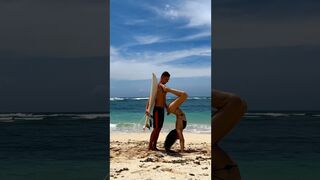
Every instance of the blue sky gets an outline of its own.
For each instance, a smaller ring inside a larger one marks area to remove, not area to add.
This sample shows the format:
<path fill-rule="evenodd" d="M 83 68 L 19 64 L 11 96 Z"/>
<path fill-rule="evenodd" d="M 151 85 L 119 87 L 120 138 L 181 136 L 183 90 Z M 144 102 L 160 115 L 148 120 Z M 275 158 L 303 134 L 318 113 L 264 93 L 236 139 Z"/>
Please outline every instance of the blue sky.
<path fill-rule="evenodd" d="M 211 81 L 211 0 L 200 0 L 196 1 L 188 0 L 155 1 L 141 0 L 110 0 L 110 84 L 111 96 L 147 96 L 152 72 L 153 72 L 159 77 L 163 71 L 169 71 L 171 75 L 171 80 L 168 84 L 169 87 L 176 88 L 181 88 L 193 95 L 210 95 Z M 192 86 L 187 84 L 192 81 Z M 124 87 L 128 84 L 127 88 Z"/>

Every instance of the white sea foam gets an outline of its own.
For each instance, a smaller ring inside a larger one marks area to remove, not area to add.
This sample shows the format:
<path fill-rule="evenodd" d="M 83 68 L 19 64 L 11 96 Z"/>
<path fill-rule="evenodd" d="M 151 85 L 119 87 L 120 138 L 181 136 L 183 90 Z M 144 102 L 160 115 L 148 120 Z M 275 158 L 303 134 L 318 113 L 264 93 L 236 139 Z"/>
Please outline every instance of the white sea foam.
<path fill-rule="evenodd" d="M 76 119 L 80 119 L 78 118 L 83 119 L 92 119 L 101 118 L 105 118 L 109 117 L 109 114 L 77 114 L 79 115 L 74 115 L 76 116 L 71 118 Z"/>
<path fill-rule="evenodd" d="M 0 121 L 19 120 L 40 120 L 54 118 L 59 119 L 59 117 L 64 117 L 64 119 L 68 118 L 69 119 L 88 119 L 105 118 L 109 117 L 109 114 L 105 113 L 87 114 L 70 114 L 66 113 L 56 114 L 45 114 L 19 113 L 8 113 L 6 114 L 0 114 Z"/>
<path fill-rule="evenodd" d="M 131 123 L 127 122 L 129 123 L 111 123 L 110 126 L 110 130 L 112 131 L 131 132 L 142 132 L 143 126 L 143 124 L 141 123 Z M 211 125 L 209 124 L 199 124 L 189 123 L 186 128 L 185 130 L 186 132 L 199 133 L 211 133 Z M 171 131 L 171 130 L 175 128 L 175 123 L 165 123 L 162 129 L 162 132 L 166 132 L 167 133 Z M 151 129 L 152 131 L 152 126 Z"/>
<path fill-rule="evenodd" d="M 279 113 L 269 112 L 267 113 L 247 113 L 244 115 L 249 116 L 255 115 L 258 116 L 270 116 L 274 117 L 285 116 L 289 116 L 289 114 L 283 113 Z"/>
<path fill-rule="evenodd" d="M 262 116 L 252 115 L 246 115 L 243 117 L 252 118 L 257 118 Z"/>
<path fill-rule="evenodd" d="M 308 114 L 306 113 L 286 113 L 270 112 L 262 112 L 264 113 L 260 112 L 262 113 L 247 113 L 246 112 L 245 117 L 259 117 L 266 116 L 279 117 L 296 116 L 305 116 Z"/>
<path fill-rule="evenodd" d="M 148 97 L 139 97 L 135 98 L 131 98 L 134 100 L 146 100 L 150 98 Z"/>
<path fill-rule="evenodd" d="M 187 99 L 198 100 L 211 99 L 211 97 L 190 97 Z"/>
<path fill-rule="evenodd" d="M 111 96 L 110 101 L 116 101 L 131 100 L 146 100 L 150 98 L 148 97 L 112 97 Z M 211 97 L 199 96 L 200 97 L 196 96 L 191 96 L 193 97 L 189 97 L 188 99 L 193 100 L 198 100 L 211 99 Z M 177 97 L 173 96 L 167 96 L 167 99 L 174 99 Z"/>
<path fill-rule="evenodd" d="M 291 115 L 298 116 L 305 116 L 307 114 L 305 113 L 294 113 Z"/>
<path fill-rule="evenodd" d="M 16 120 L 43 120 L 43 117 L 15 117 L 17 118 L 13 118 Z"/>
<path fill-rule="evenodd" d="M 14 122 L 13 118 L 11 117 L 0 117 L 0 122 Z"/>
<path fill-rule="evenodd" d="M 124 98 L 116 97 L 112 97 L 111 96 L 110 101 L 121 101 L 126 99 Z"/>
<path fill-rule="evenodd" d="M 0 114 L 0 117 L 19 117 L 32 116 L 32 114 L 30 113 L 26 114 L 28 113 L 6 113 L 4 114 Z"/>
<path fill-rule="evenodd" d="M 117 125 L 118 124 L 114 124 L 110 123 L 110 128 L 111 130 L 115 130 Z"/>

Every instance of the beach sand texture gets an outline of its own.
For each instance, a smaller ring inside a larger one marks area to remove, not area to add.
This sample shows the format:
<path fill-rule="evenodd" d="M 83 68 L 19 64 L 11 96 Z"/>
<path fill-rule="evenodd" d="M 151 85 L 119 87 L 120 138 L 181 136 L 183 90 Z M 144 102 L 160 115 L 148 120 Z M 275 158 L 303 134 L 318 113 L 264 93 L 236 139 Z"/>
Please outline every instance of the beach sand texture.
<path fill-rule="evenodd" d="M 179 153 L 167 154 L 163 147 L 164 140 L 167 134 L 168 133 L 160 133 L 157 146 L 160 151 L 147 151 L 150 134 L 152 132 L 130 133 L 111 132 L 110 137 L 110 179 L 136 179 L 145 180 L 162 179 L 160 180 L 169 179 L 184 179 L 188 180 L 205 179 L 211 179 L 211 139 L 210 134 L 204 134 L 184 133 L 185 141 L 185 149 L 189 152 Z M 179 150 L 179 142 L 177 141 L 171 149 L 175 151 Z"/>

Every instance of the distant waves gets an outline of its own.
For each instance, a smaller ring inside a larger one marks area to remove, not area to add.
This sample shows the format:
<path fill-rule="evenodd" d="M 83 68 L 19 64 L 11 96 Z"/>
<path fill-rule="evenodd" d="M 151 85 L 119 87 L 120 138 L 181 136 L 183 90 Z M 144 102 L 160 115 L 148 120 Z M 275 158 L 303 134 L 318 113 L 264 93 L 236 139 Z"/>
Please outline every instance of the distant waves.
<path fill-rule="evenodd" d="M 110 101 L 116 101 L 131 100 L 146 100 L 149 98 L 147 97 L 112 97 L 111 96 Z M 190 97 L 187 99 L 192 100 L 200 100 L 207 99 L 211 99 L 211 97 L 199 96 L 200 97 L 196 96 L 193 96 L 195 97 Z M 169 96 L 169 97 L 166 98 L 168 99 L 175 99 L 175 97 L 173 97 Z"/>
<path fill-rule="evenodd" d="M 98 119 L 105 120 L 109 117 L 109 114 L 105 113 L 41 113 L 2 113 L 4 114 L 0 114 L 0 123 L 3 122 L 13 122 L 17 121 L 44 120 L 89 120 L 94 120 Z"/>

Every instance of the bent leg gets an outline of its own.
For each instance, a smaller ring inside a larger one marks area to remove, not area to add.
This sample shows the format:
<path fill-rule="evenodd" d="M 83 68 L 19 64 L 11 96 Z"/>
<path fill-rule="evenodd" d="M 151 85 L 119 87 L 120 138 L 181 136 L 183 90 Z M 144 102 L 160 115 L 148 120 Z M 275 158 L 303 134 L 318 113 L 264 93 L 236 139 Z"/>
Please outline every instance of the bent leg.
<path fill-rule="evenodd" d="M 180 107 L 181 104 L 186 100 L 188 96 L 186 92 L 168 88 L 168 92 L 169 92 L 177 96 L 178 96 L 174 101 L 169 104 L 169 108 L 168 106 L 170 112 L 175 112 L 178 107 Z"/>
<path fill-rule="evenodd" d="M 244 114 L 246 111 L 247 107 L 246 102 L 239 97 L 233 94 L 220 91 L 216 90 L 212 90 L 212 103 L 213 107 L 217 109 L 217 110 L 214 115 L 212 120 L 213 128 L 212 139 L 212 143 L 215 144 L 222 138 L 231 130 Z"/>

